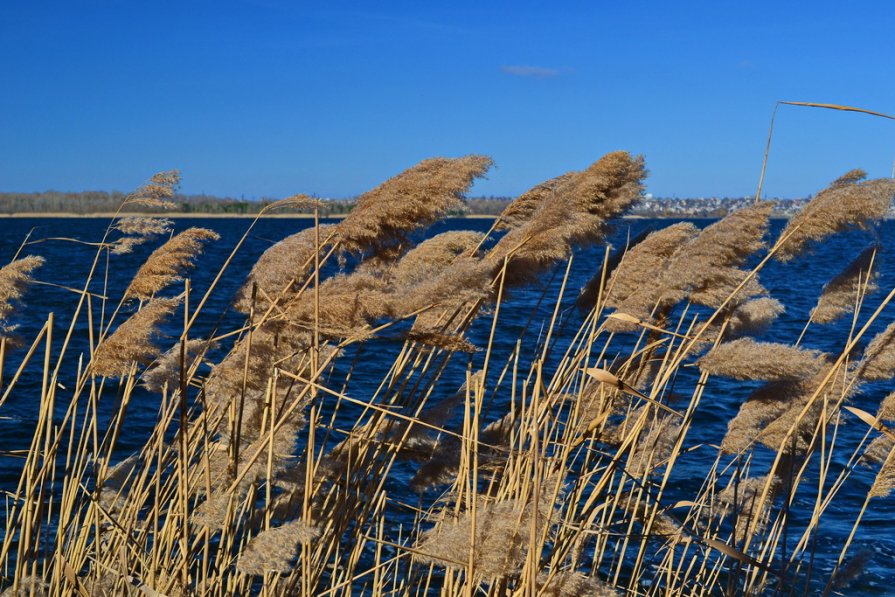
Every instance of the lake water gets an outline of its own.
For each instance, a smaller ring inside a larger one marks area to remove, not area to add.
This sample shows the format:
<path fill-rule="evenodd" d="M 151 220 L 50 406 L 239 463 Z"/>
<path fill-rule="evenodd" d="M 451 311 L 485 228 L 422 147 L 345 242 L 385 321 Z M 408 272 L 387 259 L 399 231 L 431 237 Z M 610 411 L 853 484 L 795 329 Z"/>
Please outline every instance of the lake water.
<path fill-rule="evenodd" d="M 787 309 L 768 335 L 778 342 L 795 342 L 823 285 L 875 238 L 871 233 L 855 232 L 837 236 L 819 247 L 812 256 L 786 265 L 771 262 L 761 274 L 761 281 Z M 198 337 L 210 331 L 224 312 L 219 330 L 239 328 L 244 318 L 227 307 L 258 256 L 275 241 L 313 224 L 307 219 L 267 219 L 256 225 L 213 296 L 195 330 Z M 895 574 L 888 567 L 895 557 L 895 536 L 892 532 L 895 496 L 873 501 L 856 536 L 851 553 L 866 549 L 872 556 L 864 574 L 846 594 L 886 594 L 895 584 Z M 826 514 L 818 538 L 818 569 L 828 569 L 849 532 L 876 470 L 858 466 Z M 32 239 L 67 237 L 94 242 L 101 239 L 107 219 L 0 219 L 0 263 L 7 263 L 30 230 Z M 733 383 L 722 379 L 711 379 L 686 445 L 718 444 L 726 431 L 726 424 L 756 384 Z M 21 379 L 7 403 L 0 407 L 0 450 L 27 449 L 33 434 L 41 388 L 40 370 L 33 368 Z M 35 273 L 38 280 L 81 288 L 96 249 L 91 246 L 55 240 L 29 245 L 23 253 L 44 255 L 47 263 Z M 507 356 L 512 349 L 519 332 L 537 307 L 536 321 L 548 320 L 559 288 L 558 276 L 547 289 L 548 300 L 536 306 L 545 285 L 514 291 L 501 310 L 495 354 Z M 77 295 L 65 289 L 42 285 L 33 287 L 26 297 L 27 308 L 17 319 L 20 335 L 29 343 L 53 311 L 57 342 L 61 341 L 75 307 Z M 196 297 L 204 291 L 249 224 L 248 219 L 211 219 L 191 218 L 176 221 L 177 231 L 193 225 L 210 228 L 221 234 L 221 241 L 209 245 L 191 278 Z M 568 293 L 563 304 L 559 347 L 579 327 L 582 316 L 573 306 L 576 291 L 595 273 L 602 262 L 603 247 L 594 247 L 575 254 Z M 400 347 L 400 341 L 384 339 L 375 341 L 375 350 L 366 349 L 364 367 L 354 371 L 347 393 L 362 398 L 373 393 Z M 128 413 L 128 432 L 122 435 L 119 447 L 122 457 L 142 446 L 156 419 L 159 398 L 139 389 Z M 133 254 L 118 256 L 109 272 L 109 293 L 116 301 L 156 243 L 137 248 Z M 852 322 L 847 316 L 834 325 L 811 327 L 804 340 L 806 346 L 839 354 Z M 885 292 L 895 285 L 895 259 L 890 255 L 895 237 L 895 222 L 884 222 L 878 234 L 882 243 L 880 286 Z M 686 499 L 707 460 L 691 460 L 675 469 L 680 478 L 668 500 Z M 645 229 L 667 226 L 671 220 L 621 220 L 608 241 L 617 247 Z M 868 385 L 854 401 L 854 405 L 874 413 L 880 400 L 895 387 L 891 381 Z M 0 456 L 0 490 L 15 492 L 22 460 Z M 441 394 L 452 393 L 463 381 L 467 365 L 463 356 L 444 374 Z M 488 230 L 491 220 L 452 219 L 430 229 L 429 234 L 451 229 Z M 866 430 L 865 424 L 848 415 L 840 431 L 842 446 L 854 445 Z M 473 344 L 486 345 L 491 318 L 481 317 L 468 334 Z M 406 492 L 408 470 L 399 470 L 389 487 L 392 494 Z M 895 318 L 895 308 L 889 307 L 871 330 L 872 335 Z M 70 353 L 86 352 L 86 333 L 75 333 Z M 6 363 L 6 382 L 21 357 L 21 348 Z M 61 385 L 72 388 L 75 371 L 62 371 Z M 861 323 L 885 294 L 872 296 Z M 774 220 L 771 233 L 776 234 L 784 223 Z M 843 448 L 840 466 L 851 451 Z M 101 405 L 107 415 L 113 400 Z M 540 327 L 531 327 L 532 341 Z M 496 404 L 495 417 L 503 413 Z M 796 504 L 795 510 L 811 505 Z M 710 221 L 695 221 L 701 227 Z M 714 454 L 702 452 L 708 460 Z M 0 519 L 0 533 L 6 523 Z"/>

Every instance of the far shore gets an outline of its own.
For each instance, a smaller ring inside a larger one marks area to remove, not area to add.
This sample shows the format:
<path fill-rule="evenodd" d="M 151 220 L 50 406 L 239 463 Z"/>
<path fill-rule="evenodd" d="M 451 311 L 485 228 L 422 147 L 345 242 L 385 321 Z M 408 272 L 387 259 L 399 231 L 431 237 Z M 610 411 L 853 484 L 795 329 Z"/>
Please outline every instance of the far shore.
<path fill-rule="evenodd" d="M 146 213 L 127 212 L 118 214 L 119 217 L 162 217 L 178 219 L 255 219 L 259 214 L 202 213 L 194 212 L 160 212 Z M 117 215 L 111 212 L 97 212 L 80 214 L 67 212 L 18 212 L 16 213 L 0 213 L 0 219 L 7 218 L 13 219 L 36 218 L 109 219 Z M 661 219 L 678 220 L 682 219 L 699 220 L 716 220 L 721 216 L 691 215 L 651 215 L 630 214 L 621 216 L 621 219 Z M 270 213 L 262 215 L 264 218 L 287 219 L 314 219 L 314 214 L 296 213 Z M 449 215 L 448 218 L 476 219 L 495 219 L 498 215 L 482 214 L 466 214 L 464 215 Z M 349 214 L 332 214 L 330 215 L 321 215 L 320 219 L 343 219 Z M 789 219 L 791 215 L 781 215 L 773 214 L 772 219 Z"/>
<path fill-rule="evenodd" d="M 125 212 L 116 215 L 122 217 L 156 217 L 179 218 L 230 218 L 255 219 L 259 214 L 202 213 L 192 212 L 160 212 L 146 213 Z M 78 213 L 60 212 L 17 212 L 0 214 L 0 218 L 112 218 L 117 214 L 110 212 Z M 264 218 L 314 219 L 314 214 L 296 213 L 274 213 L 263 214 Z M 452 217 L 472 219 L 494 219 L 496 215 L 482 214 L 465 214 L 467 215 L 447 216 Z M 320 215 L 321 219 L 343 219 L 348 214 L 333 214 L 331 215 Z"/>

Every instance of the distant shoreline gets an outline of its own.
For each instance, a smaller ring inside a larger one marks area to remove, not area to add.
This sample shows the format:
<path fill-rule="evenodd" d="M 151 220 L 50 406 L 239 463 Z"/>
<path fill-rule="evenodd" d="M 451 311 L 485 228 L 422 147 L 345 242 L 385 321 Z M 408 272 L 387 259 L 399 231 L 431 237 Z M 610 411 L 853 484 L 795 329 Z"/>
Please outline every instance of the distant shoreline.
<path fill-rule="evenodd" d="M 159 212 L 147 213 L 125 212 L 117 215 L 121 217 L 146 217 L 189 218 L 226 219 L 255 219 L 259 214 L 202 213 L 192 212 Z M 99 218 L 112 218 L 117 214 L 110 212 L 80 213 L 60 212 L 17 212 L 0 214 L 0 218 L 78 218 L 82 219 Z M 296 219 L 313 219 L 315 214 L 291 213 L 271 213 L 261 216 L 265 218 Z M 466 214 L 446 217 L 470 219 L 495 219 L 497 215 L 481 214 Z M 321 215 L 320 219 L 343 219 L 348 214 L 332 214 L 330 215 Z"/>
<path fill-rule="evenodd" d="M 162 217 L 178 219 L 255 219 L 259 214 L 202 213 L 192 212 L 160 212 L 146 213 L 126 212 L 117 215 L 121 217 Z M 43 219 L 110 219 L 116 215 L 111 212 L 98 212 L 81 214 L 66 212 L 19 212 L 15 213 L 0 213 L 0 219 L 23 219 L 30 218 Z M 722 216 L 672 214 L 668 215 L 636 214 L 621 215 L 621 219 L 714 220 L 720 219 Z M 284 213 L 263 214 L 263 218 L 284 219 L 314 219 L 314 214 Z M 467 214 L 465 215 L 451 215 L 445 217 L 463 219 L 496 219 L 498 215 L 484 214 Z M 320 215 L 320 220 L 344 219 L 347 214 Z M 780 214 L 771 214 L 773 219 L 789 219 L 792 215 Z M 888 217 L 883 219 L 892 219 Z"/>

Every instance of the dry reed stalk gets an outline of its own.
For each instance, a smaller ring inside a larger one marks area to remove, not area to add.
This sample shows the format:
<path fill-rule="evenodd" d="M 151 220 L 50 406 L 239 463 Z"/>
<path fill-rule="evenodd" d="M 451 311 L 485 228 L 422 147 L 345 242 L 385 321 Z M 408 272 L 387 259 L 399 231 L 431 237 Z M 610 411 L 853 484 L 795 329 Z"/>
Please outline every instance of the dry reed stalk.
<path fill-rule="evenodd" d="M 771 490 L 750 479 L 717 493 L 715 488 L 730 468 L 723 459 L 707 465 L 705 482 L 695 496 L 673 496 L 679 454 L 692 453 L 684 443 L 704 389 L 713 387 L 704 372 L 684 408 L 666 406 L 673 381 L 701 334 L 714 340 L 752 331 L 780 314 L 774 299 L 736 300 L 712 316 L 724 324 L 701 329 L 686 312 L 667 331 L 649 329 L 625 358 L 611 362 L 620 350 L 595 311 L 577 332 L 549 378 L 544 373 L 553 338 L 559 337 L 559 300 L 543 332 L 533 367 L 519 369 L 528 356 L 522 338 L 492 388 L 488 362 L 498 358 L 494 341 L 505 278 L 493 264 L 448 243 L 441 256 L 410 266 L 396 284 L 403 247 L 387 244 L 391 256 L 378 253 L 330 287 L 342 303 L 353 285 L 361 288 L 357 307 L 328 307 L 325 291 L 312 309 L 300 290 L 274 306 L 282 288 L 258 294 L 271 305 L 257 320 L 251 310 L 247 332 L 204 384 L 204 407 L 181 413 L 182 400 L 163 391 L 162 416 L 136 467 L 127 462 L 93 477 L 92 453 L 107 462 L 124 422 L 124 408 L 104 440 L 95 404 L 103 396 L 103 380 L 80 383 L 62 425 L 50 416 L 55 377 L 46 357 L 41 421 L 7 537 L 28 534 L 26 545 L 48 545 L 45 554 L 6 546 L 0 558 L 7 566 L 18 556 L 16 578 L 46 577 L 50 593 L 79 590 L 248 595 L 262 585 L 253 575 L 272 569 L 260 591 L 273 594 L 357 591 L 456 594 L 522 592 L 572 595 L 614 591 L 609 586 L 646 593 L 758 591 L 768 570 L 786 569 L 791 578 L 803 578 L 800 558 L 851 465 L 835 480 L 841 448 L 831 414 L 855 389 L 854 373 L 839 360 L 816 373 L 787 378 L 787 367 L 770 370 L 775 380 L 745 404 L 740 414 L 743 451 L 757 438 L 774 449 L 815 446 L 793 465 L 793 500 L 809 462 L 820 463 L 819 492 L 811 522 L 794 553 L 785 538 L 790 512 L 777 513 Z M 410 337 L 460 339 L 481 305 L 496 302 L 492 336 L 480 355 L 485 364 L 481 378 L 469 375 L 466 390 L 439 401 L 450 354 L 408 341 L 368 402 L 346 395 L 351 372 L 328 381 L 321 375 L 337 353 L 320 327 L 347 313 L 334 335 L 409 313 L 404 297 L 439 314 L 424 328 L 419 320 Z M 425 493 L 418 508 L 385 493 L 395 476 L 393 464 L 415 451 L 457 456 L 441 464 L 457 505 L 431 530 L 420 520 L 434 494 Z M 185 315 L 182 358 L 162 358 L 171 383 L 190 380 L 196 365 L 186 334 L 205 302 Z M 305 454 L 295 459 L 296 440 L 301 429 L 347 435 L 345 467 L 325 467 L 336 455 L 329 440 L 310 434 Z M 562 483 L 540 482 L 552 469 L 571 472 L 575 482 L 563 500 L 562 524 L 554 513 Z M 286 530 L 313 521 L 320 533 L 316 540 L 304 542 L 295 565 L 296 543 Z M 587 372 L 599 369 L 627 381 L 633 392 L 621 400 L 620 383 L 587 384 Z M 705 538 L 688 535 L 704 507 L 725 517 L 710 523 Z M 57 470 L 52 464 L 54 445 L 69 441 L 71 460 Z M 441 428 L 462 402 L 466 417 L 460 434 Z M 525 252 L 529 235 L 510 246 L 502 264 Z M 494 396 L 506 393 L 510 412 L 488 412 Z M 175 447 L 165 441 L 178 414 L 184 415 Z M 59 520 L 56 544 L 44 543 L 43 529 Z M 223 425 L 243 400 L 245 409 L 241 424 Z M 132 375 L 120 389 L 125 407 L 137 380 Z M 87 497 L 81 489 L 95 479 L 104 492 Z M 668 516 L 667 490 L 684 525 Z M 88 413 L 78 412 L 80 391 L 88 392 Z M 598 570 L 605 583 L 583 576 L 579 570 Z M 53 486 L 63 485 L 64 502 L 56 502 Z M 18 508 L 18 504 L 46 504 L 46 510 Z M 620 410 L 632 400 L 643 400 L 641 408 Z M 303 410 L 310 405 L 311 426 L 306 428 Z M 417 514 L 410 526 L 401 526 L 408 512 Z M 705 362 L 732 348 L 723 344 Z M 127 470 L 131 482 L 114 489 Z M 435 545 L 435 554 L 422 549 L 428 539 Z M 566 230 L 559 246 L 576 237 Z M 886 472 L 876 492 L 885 493 Z M 741 283 L 743 271 L 727 277 Z M 341 392 L 327 386 L 345 383 Z"/>
<path fill-rule="evenodd" d="M 861 170 L 852 170 L 835 181 L 827 188 L 820 192 L 795 216 L 790 220 L 780 236 L 790 235 L 776 256 L 780 261 L 789 261 L 802 253 L 813 243 L 845 230 L 855 228 L 867 228 L 870 224 L 881 220 L 888 211 L 895 189 L 895 179 L 877 179 L 865 181 L 866 173 Z"/>
<path fill-rule="evenodd" d="M 812 321 L 823 324 L 832 322 L 847 314 L 854 312 L 856 304 L 860 298 L 874 292 L 878 289 L 876 282 L 878 275 L 874 268 L 878 246 L 871 246 L 866 249 L 847 265 L 845 269 L 825 285 L 816 305 L 812 310 L 810 316 Z"/>
<path fill-rule="evenodd" d="M 181 298 L 156 299 L 147 303 L 106 338 L 101 340 L 94 353 L 90 369 L 94 375 L 109 377 L 125 376 L 135 363 L 145 363 L 150 361 L 160 352 L 153 340 L 159 333 L 158 326 L 166 318 L 172 314 L 181 302 Z"/>
<path fill-rule="evenodd" d="M 141 300 L 151 299 L 158 291 L 181 279 L 183 272 L 193 266 L 195 257 L 201 252 L 203 243 L 221 238 L 215 232 L 201 228 L 189 228 L 171 239 L 153 252 L 137 272 L 125 293 L 125 298 L 137 298 Z"/>

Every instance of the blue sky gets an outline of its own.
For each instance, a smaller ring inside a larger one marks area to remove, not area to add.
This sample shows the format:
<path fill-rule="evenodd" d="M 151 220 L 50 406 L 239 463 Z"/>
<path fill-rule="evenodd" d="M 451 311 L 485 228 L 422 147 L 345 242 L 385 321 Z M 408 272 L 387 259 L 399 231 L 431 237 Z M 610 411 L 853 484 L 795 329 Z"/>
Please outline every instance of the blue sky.
<path fill-rule="evenodd" d="M 197 2 L 103 1 L 3 2 L 0 19 L 0 191 L 129 189 L 160 169 L 181 168 L 184 192 L 274 198 L 304 191 L 332 198 L 358 194 L 427 156 L 484 153 L 493 157 L 497 166 L 472 194 L 516 194 L 563 171 L 582 168 L 609 150 L 624 149 L 644 154 L 651 172 L 647 190 L 658 196 L 747 195 L 755 191 L 772 107 L 777 99 L 848 104 L 895 114 L 893 9 L 890 2 L 503 2 Z M 895 156 L 895 121 L 823 110 L 783 107 L 778 117 L 765 189 L 770 196 L 805 196 L 852 167 L 863 167 L 873 176 L 889 176 Z"/>

